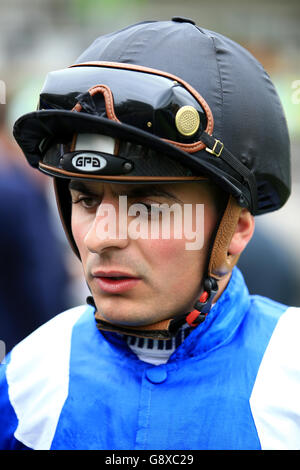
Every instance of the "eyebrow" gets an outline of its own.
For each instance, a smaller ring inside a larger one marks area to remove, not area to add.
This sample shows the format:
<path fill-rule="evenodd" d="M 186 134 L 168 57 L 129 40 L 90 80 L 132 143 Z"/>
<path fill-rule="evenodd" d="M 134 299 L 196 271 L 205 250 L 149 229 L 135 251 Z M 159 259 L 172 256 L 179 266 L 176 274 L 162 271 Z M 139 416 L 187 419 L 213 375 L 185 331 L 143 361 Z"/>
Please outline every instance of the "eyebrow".
<path fill-rule="evenodd" d="M 73 190 L 84 193 L 86 194 L 95 196 L 97 194 L 93 192 L 93 191 L 89 189 L 87 185 L 85 185 L 82 181 L 72 180 L 71 179 L 68 186 L 69 190 Z"/>
<path fill-rule="evenodd" d="M 177 202 L 182 203 L 180 199 L 171 192 L 164 189 L 160 186 L 151 184 L 146 184 L 142 186 L 134 186 L 130 188 L 115 194 L 120 196 L 125 195 L 130 198 L 145 197 L 157 196 L 158 197 L 164 197 L 173 200 Z M 100 196 L 90 189 L 84 182 L 75 180 L 71 180 L 69 184 L 69 190 L 75 190 L 91 196 Z"/>

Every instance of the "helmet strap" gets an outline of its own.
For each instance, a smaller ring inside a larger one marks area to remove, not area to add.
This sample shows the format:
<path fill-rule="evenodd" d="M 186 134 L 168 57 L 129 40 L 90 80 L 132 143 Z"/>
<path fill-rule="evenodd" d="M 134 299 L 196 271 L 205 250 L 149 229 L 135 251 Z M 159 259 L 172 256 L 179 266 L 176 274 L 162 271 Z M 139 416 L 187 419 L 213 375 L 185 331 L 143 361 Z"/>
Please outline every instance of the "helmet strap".
<path fill-rule="evenodd" d="M 210 311 L 213 301 L 218 291 L 218 285 L 216 279 L 207 277 L 204 281 L 204 291 L 196 302 L 194 306 L 194 310 L 187 315 L 185 319 L 188 324 L 192 327 L 196 327 L 206 319 L 206 317 Z"/>
<path fill-rule="evenodd" d="M 229 247 L 237 226 L 242 209 L 238 204 L 235 198 L 230 194 L 226 207 L 222 216 L 212 243 L 208 262 L 207 277 L 216 279 L 217 281 L 223 279 L 227 274 L 231 272 L 233 268 L 236 264 L 239 258 L 239 255 L 231 255 L 229 252 Z"/>
<path fill-rule="evenodd" d="M 186 316 L 186 320 L 189 325 L 194 327 L 203 322 L 210 311 L 214 299 L 218 291 L 218 281 L 222 280 L 225 276 L 231 272 L 238 260 L 239 255 L 229 255 L 229 246 L 237 225 L 242 208 L 237 203 L 235 199 L 230 195 L 225 209 L 221 218 L 215 234 L 212 241 L 210 253 L 208 257 L 208 261 L 207 276 L 204 280 L 203 285 L 204 291 L 194 306 L 194 310 Z"/>

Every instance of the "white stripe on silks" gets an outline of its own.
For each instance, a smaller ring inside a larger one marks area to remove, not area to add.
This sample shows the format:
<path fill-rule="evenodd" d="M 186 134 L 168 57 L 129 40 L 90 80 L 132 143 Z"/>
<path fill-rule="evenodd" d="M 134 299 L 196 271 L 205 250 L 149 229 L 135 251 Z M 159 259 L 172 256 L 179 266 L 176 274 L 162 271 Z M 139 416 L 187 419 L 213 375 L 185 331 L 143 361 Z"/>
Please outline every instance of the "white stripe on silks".
<path fill-rule="evenodd" d="M 7 376 L 9 395 L 10 400 L 18 419 L 18 424 L 15 434 L 15 438 L 30 448 L 38 450 L 46 450 L 50 449 L 61 411 L 68 394 L 69 378 L 69 366 L 72 330 L 73 326 L 88 307 L 84 305 L 64 312 L 43 325 L 14 348 L 11 354 L 11 360 L 7 367 Z"/>
<path fill-rule="evenodd" d="M 300 308 L 289 307 L 280 318 L 267 347 L 261 363 L 251 395 L 250 404 L 262 449 L 269 450 L 300 450 L 300 342 L 299 338 L 300 332 Z"/>

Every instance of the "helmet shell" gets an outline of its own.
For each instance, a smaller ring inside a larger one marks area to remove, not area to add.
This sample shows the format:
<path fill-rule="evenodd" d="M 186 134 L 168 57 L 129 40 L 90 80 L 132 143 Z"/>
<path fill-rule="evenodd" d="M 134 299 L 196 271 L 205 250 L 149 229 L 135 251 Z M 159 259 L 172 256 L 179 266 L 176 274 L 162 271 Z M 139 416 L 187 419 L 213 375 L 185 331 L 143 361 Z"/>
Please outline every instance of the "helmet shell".
<path fill-rule="evenodd" d="M 94 115 L 86 112 L 74 113 L 70 108 L 77 103 L 75 93 L 72 101 L 48 110 L 40 110 L 21 117 L 14 126 L 14 135 L 30 163 L 37 167 L 41 159 L 40 142 L 46 137 L 75 132 L 97 132 L 145 145 L 189 167 L 195 175 L 206 175 L 237 199 L 246 201 L 245 205 L 255 215 L 280 209 L 290 195 L 290 150 L 289 137 L 284 112 L 275 88 L 263 67 L 251 54 L 238 44 L 220 34 L 198 27 L 189 20 L 176 18 L 171 21 L 152 21 L 140 23 L 98 38 L 91 45 L 75 62 L 74 70 L 84 64 L 98 61 L 144 67 L 161 71 L 175 76 L 187 83 L 202 96 L 212 112 L 214 123 L 213 136 L 220 141 L 243 166 L 254 174 L 257 194 L 253 195 L 244 181 L 242 175 L 238 175 L 227 162 L 209 153 L 203 148 L 192 153 L 188 153 L 157 136 L 131 125 L 113 121 L 106 116 Z M 67 84 L 57 81 L 51 92 L 70 97 Z M 42 94 L 47 91 L 47 81 Z"/>

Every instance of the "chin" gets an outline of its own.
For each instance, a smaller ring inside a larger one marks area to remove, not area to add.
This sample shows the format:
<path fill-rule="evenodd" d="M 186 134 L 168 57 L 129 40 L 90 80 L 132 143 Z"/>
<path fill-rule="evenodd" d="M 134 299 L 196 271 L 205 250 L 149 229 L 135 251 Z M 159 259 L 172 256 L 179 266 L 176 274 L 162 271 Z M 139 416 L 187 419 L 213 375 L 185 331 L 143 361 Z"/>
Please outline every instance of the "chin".
<path fill-rule="evenodd" d="M 112 299 L 94 298 L 95 303 L 98 311 L 103 317 L 106 321 L 111 323 L 116 324 L 127 326 L 142 326 L 150 324 L 160 320 L 153 319 L 153 311 L 151 316 L 147 311 L 141 311 L 141 308 L 137 308 L 137 307 L 132 300 L 126 299 L 119 297 L 119 299 L 115 295 Z"/>

